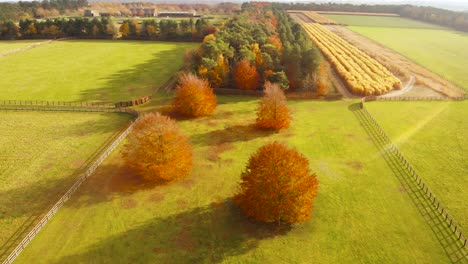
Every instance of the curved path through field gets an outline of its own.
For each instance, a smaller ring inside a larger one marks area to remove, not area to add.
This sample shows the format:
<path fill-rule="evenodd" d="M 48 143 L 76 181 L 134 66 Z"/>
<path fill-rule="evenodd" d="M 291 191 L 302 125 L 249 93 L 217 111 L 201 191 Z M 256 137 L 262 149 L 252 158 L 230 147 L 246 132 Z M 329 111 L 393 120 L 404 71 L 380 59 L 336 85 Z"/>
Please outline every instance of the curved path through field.
<path fill-rule="evenodd" d="M 390 91 L 389 93 L 379 96 L 380 97 L 385 97 L 383 98 L 392 97 L 400 96 L 410 91 L 413 87 L 416 81 L 415 76 L 411 75 L 409 81 L 408 81 L 403 89 L 399 90 Z"/>

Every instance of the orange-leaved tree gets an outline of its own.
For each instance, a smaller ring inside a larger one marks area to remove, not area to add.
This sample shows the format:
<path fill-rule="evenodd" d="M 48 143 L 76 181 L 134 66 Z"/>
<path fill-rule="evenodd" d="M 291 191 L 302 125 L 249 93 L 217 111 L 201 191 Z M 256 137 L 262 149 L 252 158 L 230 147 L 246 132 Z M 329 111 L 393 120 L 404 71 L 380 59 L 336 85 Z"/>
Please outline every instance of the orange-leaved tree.
<path fill-rule="evenodd" d="M 273 84 L 267 81 L 265 84 L 264 94 L 265 94 L 260 103 L 259 109 L 257 113 L 256 125 L 258 128 L 279 130 L 284 128 L 288 128 L 290 124 L 290 115 L 289 110 L 286 99 L 284 93 L 278 84 Z"/>
<path fill-rule="evenodd" d="M 128 136 L 128 142 L 123 148 L 122 153 L 125 163 L 138 174 L 147 180 L 156 181 L 170 181 L 184 177 L 192 170 L 192 148 L 187 137 L 181 133 L 175 121 L 158 113 L 149 113 L 142 116 L 135 122 L 133 130 Z"/>
<path fill-rule="evenodd" d="M 281 40 L 278 35 L 272 35 L 267 39 L 267 43 L 272 45 L 276 47 L 279 52 L 281 53 L 283 48 L 283 44 L 282 44 Z"/>
<path fill-rule="evenodd" d="M 258 221 L 265 222 L 291 223 L 304 222 L 309 218 L 312 211 L 312 203 L 317 194 L 318 186 L 318 181 L 315 174 L 310 172 L 307 158 L 294 149 L 288 148 L 284 143 L 273 142 L 262 147 L 255 152 L 250 158 L 247 166 L 244 172 L 242 173 L 239 193 L 234 198 L 234 202 L 241 208 L 244 213 Z"/>
<path fill-rule="evenodd" d="M 172 104 L 176 112 L 188 117 L 198 117 L 212 114 L 216 108 L 216 97 L 209 83 L 206 79 L 202 79 L 191 73 L 185 73 L 181 75 L 176 88 L 176 95 Z"/>
<path fill-rule="evenodd" d="M 316 84 L 316 88 L 315 93 L 320 96 L 323 96 L 327 94 L 328 92 L 328 86 L 330 86 L 329 80 L 328 78 L 327 71 L 324 64 L 321 64 L 318 72 L 318 76 Z"/>
<path fill-rule="evenodd" d="M 259 84 L 260 78 L 260 76 L 255 66 L 250 64 L 251 63 L 247 60 L 242 60 L 237 63 L 237 64 L 234 70 L 234 76 L 235 82 L 237 87 L 241 89 L 252 90 L 257 88 Z"/>

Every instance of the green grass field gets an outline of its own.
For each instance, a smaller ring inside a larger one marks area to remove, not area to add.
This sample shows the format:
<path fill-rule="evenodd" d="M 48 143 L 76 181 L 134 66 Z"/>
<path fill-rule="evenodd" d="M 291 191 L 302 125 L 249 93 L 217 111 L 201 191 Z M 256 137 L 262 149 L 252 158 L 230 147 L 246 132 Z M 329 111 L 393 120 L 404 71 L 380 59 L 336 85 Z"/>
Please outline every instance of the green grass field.
<path fill-rule="evenodd" d="M 348 15 L 326 14 L 322 14 L 322 15 L 335 21 L 339 23 L 344 24 L 351 26 L 377 27 L 402 28 L 428 29 L 444 29 L 437 25 L 422 22 L 415 20 L 399 17 L 372 16 L 354 15 Z"/>
<path fill-rule="evenodd" d="M 307 263 L 312 260 L 318 263 L 445 263 L 449 261 L 441 246 L 392 171 L 379 155 L 379 151 L 371 141 L 352 111 L 348 109 L 353 102 L 290 101 L 294 116 L 292 127 L 279 133 L 258 132 L 250 126 L 255 118 L 254 114 L 258 101 L 248 97 L 219 97 L 220 104 L 212 117 L 180 121 L 181 128 L 189 135 L 195 148 L 194 169 L 189 177 L 179 182 L 164 186 L 155 186 L 141 180 L 123 166 L 119 153 L 115 152 L 82 187 L 78 192 L 38 235 L 18 258 L 17 263 L 209 263 L 217 262 L 234 263 Z M 292 226 L 290 230 L 271 229 L 246 220 L 231 202 L 248 157 L 259 147 L 274 140 L 290 143 L 309 158 L 312 170 L 316 172 L 320 181 L 319 194 L 314 203 L 314 212 L 309 222 Z"/>
<path fill-rule="evenodd" d="M 0 79 L 0 99 L 70 101 L 104 101 L 108 102 L 125 101 L 147 95 L 152 94 L 154 90 L 168 79 L 181 67 L 184 51 L 197 45 L 192 43 L 176 43 L 132 41 L 60 41 L 0 59 L 0 68 L 6 69 Z"/>
<path fill-rule="evenodd" d="M 17 238 L 22 232 L 31 230 L 29 224 L 34 222 L 54 204 L 73 182 L 73 179 L 86 167 L 92 157 L 103 147 L 105 142 L 127 125 L 130 119 L 128 115 L 118 114 L 76 113 L 28 112 L 0 111 L 0 118 L 0 169 L 0 241 L 0 260 L 10 242 Z"/>
<path fill-rule="evenodd" d="M 468 121 L 465 116 L 468 111 L 468 101 L 461 102 L 374 102 L 366 104 L 369 110 L 412 165 L 457 222 L 467 230 L 468 224 L 468 194 L 467 190 L 468 186 L 468 155 Z"/>
<path fill-rule="evenodd" d="M 21 40 L 19 41 L 0 41 L 0 55 L 11 51 L 16 49 L 26 47 L 35 43 L 39 43 L 47 40 Z"/>

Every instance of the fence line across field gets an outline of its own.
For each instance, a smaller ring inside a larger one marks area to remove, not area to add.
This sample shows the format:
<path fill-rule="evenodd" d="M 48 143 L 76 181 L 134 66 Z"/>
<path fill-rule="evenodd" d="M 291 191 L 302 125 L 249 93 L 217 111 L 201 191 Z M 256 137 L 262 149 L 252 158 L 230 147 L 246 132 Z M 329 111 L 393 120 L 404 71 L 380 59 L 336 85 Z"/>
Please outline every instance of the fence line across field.
<path fill-rule="evenodd" d="M 113 113 L 126 113 L 130 114 L 134 116 L 138 116 L 137 111 L 129 108 L 124 107 L 112 108 L 102 108 L 68 107 L 43 107 L 21 106 L 4 106 L 0 105 L 0 111 L 3 110 L 29 111 L 46 111 L 69 112 L 95 112 L 100 113 L 98 112 Z"/>
<path fill-rule="evenodd" d="M 82 107 L 105 108 L 110 108 L 115 107 L 115 105 L 111 103 L 97 102 L 76 102 L 54 101 L 31 100 L 0 100 L 0 106 L 38 106 L 51 107 L 55 106 L 78 107 Z"/>
<path fill-rule="evenodd" d="M 368 96 L 363 98 L 364 102 L 369 101 L 462 101 L 468 99 L 468 95 L 464 95 L 466 96 L 452 97 L 429 97 L 431 96 L 425 97 L 414 97 L 400 96 L 396 96 L 392 97 L 392 96 L 387 97 L 375 96 Z"/>
<path fill-rule="evenodd" d="M 19 100 L 0 100 L 0 110 L 22 110 L 45 111 L 54 111 L 77 112 L 103 112 L 126 113 L 132 114 L 134 117 L 139 116 L 137 111 L 126 106 L 119 105 L 119 103 L 113 104 L 109 103 L 91 102 L 74 102 L 52 101 Z M 148 97 L 141 99 L 136 99 L 141 102 L 145 103 L 149 101 Z"/>
<path fill-rule="evenodd" d="M 94 161 L 82 175 L 80 175 L 76 181 L 68 190 L 54 205 L 48 212 L 34 227 L 26 236 L 16 247 L 8 256 L 3 262 L 3 264 L 11 264 L 29 243 L 36 235 L 47 223 L 52 217 L 74 193 L 82 184 L 98 167 L 125 138 L 129 134 L 133 128 L 135 122 L 132 122 L 120 135 L 117 139 L 113 141 L 111 145 Z M 139 113 L 132 109 L 122 108 L 118 108 L 123 112 L 128 113 L 137 117 L 138 118 Z"/>
<path fill-rule="evenodd" d="M 370 117 L 371 122 L 388 145 L 390 150 L 405 164 L 405 166 L 409 171 L 414 180 L 422 190 L 426 196 L 426 197 L 436 209 L 442 218 L 448 226 L 453 232 L 456 237 L 463 245 L 463 247 L 467 248 L 468 239 L 462 232 L 460 226 L 456 224 L 454 220 L 448 213 L 446 209 L 442 206 L 440 202 L 435 196 L 415 170 L 399 150 L 390 139 L 387 135 L 383 129 L 377 122 L 374 117 L 370 113 L 365 106 L 364 102 L 369 101 L 373 101 L 375 97 L 373 98 L 369 98 L 363 97 L 360 103 L 360 107 L 366 115 Z"/>

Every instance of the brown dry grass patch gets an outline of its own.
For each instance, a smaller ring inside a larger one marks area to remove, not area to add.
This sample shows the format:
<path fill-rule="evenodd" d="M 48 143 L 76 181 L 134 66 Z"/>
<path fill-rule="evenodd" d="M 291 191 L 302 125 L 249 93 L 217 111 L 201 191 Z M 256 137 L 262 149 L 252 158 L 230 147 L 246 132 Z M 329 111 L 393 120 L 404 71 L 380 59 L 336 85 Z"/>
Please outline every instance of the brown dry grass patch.
<path fill-rule="evenodd" d="M 179 248 L 186 251 L 194 251 L 195 247 L 195 244 L 189 230 L 186 228 L 182 228 L 173 238 L 173 242 L 177 248 Z"/>
<path fill-rule="evenodd" d="M 220 160 L 220 156 L 221 154 L 234 148 L 233 144 L 229 142 L 224 142 L 214 146 L 210 147 L 207 154 L 207 159 L 213 162 L 216 162 Z"/>
<path fill-rule="evenodd" d="M 177 205 L 179 209 L 186 209 L 188 206 L 188 202 L 185 200 L 177 200 Z"/>
<path fill-rule="evenodd" d="M 153 203 L 158 203 L 164 200 L 165 198 L 165 194 L 164 194 L 159 191 L 154 191 L 156 192 L 151 193 L 148 198 L 147 201 Z"/>
<path fill-rule="evenodd" d="M 138 204 L 137 203 L 134 199 L 130 198 L 126 197 L 128 198 L 124 198 L 121 202 L 121 207 L 124 209 L 131 209 L 137 207 Z"/>
<path fill-rule="evenodd" d="M 346 165 L 356 170 L 360 170 L 363 169 L 364 165 L 363 163 L 356 161 L 349 161 L 351 162 L 347 162 Z"/>

